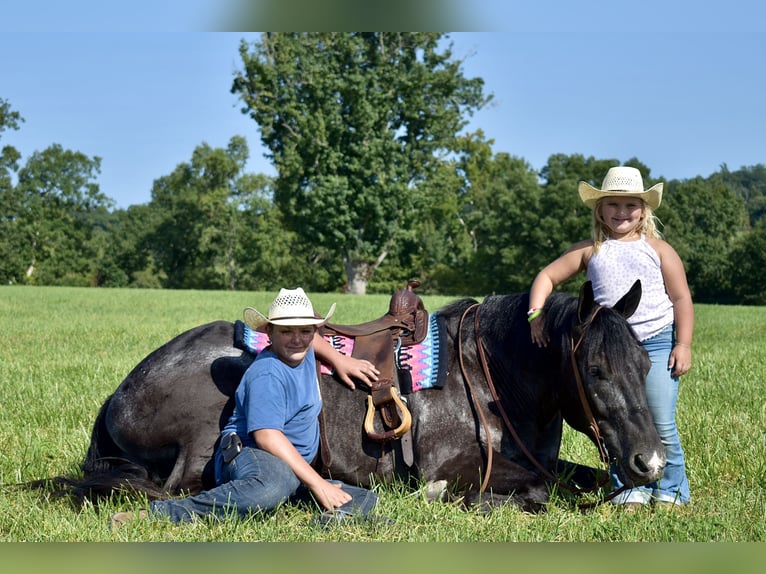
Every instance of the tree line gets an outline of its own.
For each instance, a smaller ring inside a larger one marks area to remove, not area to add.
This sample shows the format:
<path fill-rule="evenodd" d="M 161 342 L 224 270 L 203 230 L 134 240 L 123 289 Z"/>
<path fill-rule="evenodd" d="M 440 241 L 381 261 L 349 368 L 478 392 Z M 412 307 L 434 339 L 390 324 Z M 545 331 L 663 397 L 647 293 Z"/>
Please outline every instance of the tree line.
<path fill-rule="evenodd" d="M 620 164 L 638 167 L 647 187 L 657 181 L 639 158 L 601 158 L 556 154 L 537 172 L 523 158 L 495 151 L 482 132 L 464 133 L 468 115 L 490 102 L 481 78 L 466 78 L 441 33 L 268 33 L 252 44 L 241 43 L 242 69 L 235 74 L 231 90 L 241 98 L 244 112 L 256 122 L 278 175 L 273 177 L 247 172 L 248 142 L 234 135 L 225 149 L 199 144 L 189 160 L 153 181 L 150 202 L 118 210 L 97 185 L 101 160 L 53 144 L 25 159 L 9 144 L 0 149 L 0 282 L 12 284 L 191 289 L 272 290 L 284 285 L 300 285 L 311 291 L 389 292 L 418 277 L 424 293 L 451 295 L 526 292 L 537 271 L 575 241 L 590 236 L 590 214 L 577 197 L 577 181 L 584 180 L 598 186 L 609 167 Z M 766 166 L 759 164 L 730 171 L 726 165 L 708 177 L 666 180 L 662 206 L 656 211 L 664 235 L 683 258 L 695 302 L 763 304 L 766 249 Z M 22 127 L 23 116 L 0 97 L 0 139 Z M 583 279 L 579 277 L 561 288 L 575 290 Z"/>

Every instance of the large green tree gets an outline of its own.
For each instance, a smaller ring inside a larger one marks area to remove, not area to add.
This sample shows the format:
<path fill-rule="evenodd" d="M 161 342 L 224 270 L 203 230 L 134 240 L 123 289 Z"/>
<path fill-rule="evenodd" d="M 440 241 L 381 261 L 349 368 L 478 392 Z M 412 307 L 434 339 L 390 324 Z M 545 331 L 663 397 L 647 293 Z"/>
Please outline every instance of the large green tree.
<path fill-rule="evenodd" d="M 718 178 L 707 180 L 699 176 L 684 181 L 672 180 L 666 183 L 661 206 L 656 213 L 663 225 L 661 229 L 667 241 L 674 247 L 685 264 L 689 285 L 696 302 L 722 302 L 731 291 L 729 268 L 729 256 L 735 239 L 747 229 L 747 215 L 743 199 Z"/>
<path fill-rule="evenodd" d="M 0 191 L 10 188 L 11 180 L 10 174 L 18 168 L 19 152 L 12 146 L 5 145 L 0 150 Z M 12 109 L 8 101 L 0 98 L 0 140 L 4 132 L 9 129 L 18 130 L 20 124 L 24 121 L 19 112 Z"/>
<path fill-rule="evenodd" d="M 469 114 L 489 101 L 482 93 L 484 80 L 464 78 L 460 61 L 453 60 L 450 47 L 442 49 L 442 33 L 375 33 L 267 33 L 251 46 L 243 42 L 239 50 L 245 67 L 235 77 L 232 89 L 245 103 L 244 112 L 249 114 L 260 126 L 262 140 L 276 168 L 275 201 L 292 229 L 307 242 L 312 242 L 335 254 L 344 265 L 349 292 L 364 293 L 370 278 L 417 216 L 414 209 L 414 191 L 440 164 L 442 154 L 450 151 Z"/>
<path fill-rule="evenodd" d="M 0 150 L 0 279 L 1 283 L 16 282 L 18 269 L 17 254 L 21 244 L 18 234 L 19 223 L 18 216 L 18 200 L 14 189 L 12 175 L 16 173 L 21 155 L 15 148 L 9 145 L 4 145 Z M 6 129 L 18 130 L 20 123 L 24 121 L 18 112 L 13 110 L 6 100 L 0 98 L 0 141 Z"/>
<path fill-rule="evenodd" d="M 732 287 L 733 301 L 742 304 L 766 305 L 766 263 L 766 218 L 762 218 L 751 231 L 735 239 L 729 258 L 729 269 Z"/>
<path fill-rule="evenodd" d="M 172 288 L 236 289 L 237 264 L 234 247 L 240 226 L 238 214 L 238 197 L 243 186 L 244 168 L 249 153 L 245 139 L 237 135 L 230 140 L 226 149 L 212 148 L 206 144 L 199 145 L 193 152 L 190 162 L 179 164 L 171 174 L 154 180 L 150 205 L 158 213 L 155 228 L 148 240 L 156 263 L 163 275 L 164 286 Z"/>
<path fill-rule="evenodd" d="M 7 195 L 4 205 L 7 220 L 13 223 L 13 253 L 5 281 L 35 284 L 97 285 L 98 252 L 106 237 L 98 232 L 112 203 L 100 190 L 96 180 L 100 170 L 100 157 L 91 158 L 79 152 L 64 149 L 58 144 L 53 144 L 42 151 L 33 153 L 19 171 L 17 184 Z"/>
<path fill-rule="evenodd" d="M 178 165 L 172 173 L 154 180 L 150 205 L 151 223 L 139 245 L 144 255 L 133 261 L 133 280 L 157 280 L 164 287 L 195 289 L 275 289 L 286 281 L 297 282 L 296 267 L 290 256 L 303 251 L 293 235 L 285 231 L 280 215 L 273 207 L 271 179 L 266 176 L 247 173 L 245 167 L 249 152 L 246 141 L 242 136 L 233 136 L 225 149 L 202 144 L 195 149 L 190 161 Z"/>
<path fill-rule="evenodd" d="M 711 175 L 709 179 L 718 182 L 731 188 L 733 192 L 743 200 L 748 213 L 750 224 L 754 227 L 766 214 L 766 164 L 758 164 L 751 166 L 745 166 L 735 171 L 730 171 L 724 163 L 719 172 Z"/>

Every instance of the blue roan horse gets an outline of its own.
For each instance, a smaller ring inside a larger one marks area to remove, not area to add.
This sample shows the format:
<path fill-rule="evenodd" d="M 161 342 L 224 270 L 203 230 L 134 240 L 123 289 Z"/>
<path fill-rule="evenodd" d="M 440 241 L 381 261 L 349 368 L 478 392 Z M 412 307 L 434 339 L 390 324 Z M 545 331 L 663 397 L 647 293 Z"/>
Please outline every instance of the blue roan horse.
<path fill-rule="evenodd" d="M 664 465 L 664 451 L 645 402 L 645 379 L 650 363 L 626 320 L 637 306 L 641 291 L 639 282 L 612 309 L 595 305 L 590 284 L 586 283 L 579 298 L 555 292 L 546 303 L 545 326 L 551 341 L 545 349 L 531 343 L 526 315 L 527 295 L 488 296 L 480 306 L 473 300 L 460 300 L 437 312 L 446 325 L 446 376 L 443 387 L 409 394 L 411 461 L 404 454 L 401 440 L 381 442 L 371 440 L 364 431 L 367 391 L 360 384 L 353 392 L 327 374 L 322 377 L 324 443 L 330 445 L 316 465 L 327 475 L 350 483 L 367 484 L 399 477 L 414 483 L 444 481 L 471 500 L 480 490 L 500 500 L 510 497 L 525 510 L 539 510 L 549 497 L 550 482 L 561 469 L 559 457 L 563 422 L 591 437 L 629 486 L 658 480 Z M 218 321 L 191 329 L 157 349 L 136 366 L 103 405 L 94 424 L 90 447 L 82 466 L 84 477 L 55 479 L 66 492 L 80 498 L 97 498 L 116 489 L 141 491 L 154 498 L 212 487 L 212 456 L 221 429 L 232 410 L 232 394 L 254 356 L 233 346 L 234 323 Z M 485 353 L 476 350 L 479 338 Z"/>

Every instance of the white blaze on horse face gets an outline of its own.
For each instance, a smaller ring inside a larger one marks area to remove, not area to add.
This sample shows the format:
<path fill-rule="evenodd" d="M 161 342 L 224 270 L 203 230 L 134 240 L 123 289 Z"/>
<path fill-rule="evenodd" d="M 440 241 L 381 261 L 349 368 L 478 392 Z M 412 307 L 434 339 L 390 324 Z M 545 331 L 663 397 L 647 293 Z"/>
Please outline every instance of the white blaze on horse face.
<path fill-rule="evenodd" d="M 666 462 L 665 458 L 661 456 L 655 451 L 650 459 L 647 463 L 648 468 L 658 474 L 664 467 Z"/>

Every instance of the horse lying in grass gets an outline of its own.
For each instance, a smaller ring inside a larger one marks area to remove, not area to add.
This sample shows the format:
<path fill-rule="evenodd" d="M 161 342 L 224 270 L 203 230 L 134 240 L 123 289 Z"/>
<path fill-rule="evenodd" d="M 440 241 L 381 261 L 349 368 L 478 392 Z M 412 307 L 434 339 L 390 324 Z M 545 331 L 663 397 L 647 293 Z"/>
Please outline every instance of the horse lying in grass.
<path fill-rule="evenodd" d="M 665 462 L 664 451 L 646 404 L 645 381 L 650 361 L 626 321 L 638 304 L 641 292 L 639 282 L 612 309 L 595 304 L 590 283 L 585 283 L 579 298 L 555 292 L 545 306 L 545 327 L 551 343 L 540 349 L 531 342 L 527 319 L 528 297 L 524 294 L 489 296 L 481 304 L 469 299 L 457 301 L 430 315 L 429 338 L 440 350 L 420 354 L 430 360 L 440 357 L 439 384 L 403 395 L 397 403 L 409 417 L 406 432 L 394 437 L 390 428 L 383 424 L 384 440 L 370 438 L 368 390 L 350 390 L 326 373 L 321 375 L 323 449 L 315 465 L 325 476 L 365 486 L 394 479 L 446 484 L 473 500 L 480 494 L 496 503 L 509 499 L 528 511 L 542 510 L 563 467 L 559 457 L 564 422 L 590 437 L 626 485 L 640 485 L 659 479 Z M 212 457 L 221 430 L 233 409 L 233 395 L 242 375 L 256 355 L 234 342 L 237 324 L 219 320 L 184 332 L 147 356 L 129 374 L 102 406 L 93 427 L 90 447 L 82 465 L 83 477 L 54 479 L 62 491 L 81 499 L 97 499 L 116 490 L 139 492 L 156 499 L 213 487 Z"/>

